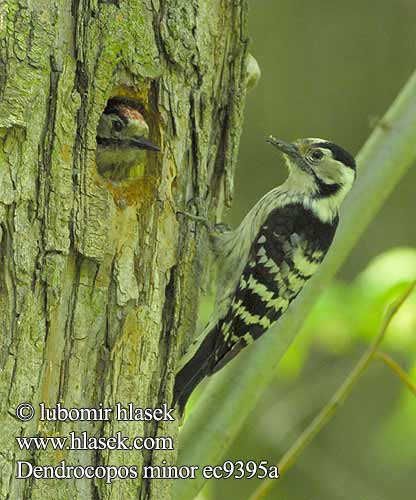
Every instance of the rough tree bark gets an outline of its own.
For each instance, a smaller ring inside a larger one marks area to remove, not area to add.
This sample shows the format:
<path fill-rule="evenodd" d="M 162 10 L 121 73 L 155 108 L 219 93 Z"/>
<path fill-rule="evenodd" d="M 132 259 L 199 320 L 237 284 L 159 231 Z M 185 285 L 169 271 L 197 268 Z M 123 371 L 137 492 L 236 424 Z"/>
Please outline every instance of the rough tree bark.
<path fill-rule="evenodd" d="M 118 480 L 109 485 L 102 480 L 16 480 L 16 460 L 27 460 L 37 465 L 56 465 L 62 460 L 71 465 L 137 465 L 139 472 L 145 464 L 174 463 L 177 451 L 20 451 L 15 436 L 67 436 L 70 431 L 109 436 L 121 431 L 125 436 L 176 436 L 178 423 L 139 422 L 39 422 L 39 412 L 26 424 L 16 418 L 15 409 L 21 401 L 53 407 L 59 400 L 65 407 L 107 407 L 132 402 L 139 407 L 157 407 L 170 400 L 175 362 L 194 331 L 201 279 L 206 271 L 206 239 L 203 229 L 176 215 L 176 209 L 184 209 L 193 199 L 196 212 L 208 211 L 214 219 L 231 200 L 233 173 L 241 128 L 246 82 L 247 42 L 245 32 L 246 0 L 1 0 L 0 9 L 0 499 L 91 499 L 170 498 L 170 481 Z M 95 128 L 109 96 L 126 95 L 139 100 L 145 108 L 153 140 L 161 145 L 161 155 L 149 156 L 143 177 L 115 185 L 98 176 L 95 163 Z"/>

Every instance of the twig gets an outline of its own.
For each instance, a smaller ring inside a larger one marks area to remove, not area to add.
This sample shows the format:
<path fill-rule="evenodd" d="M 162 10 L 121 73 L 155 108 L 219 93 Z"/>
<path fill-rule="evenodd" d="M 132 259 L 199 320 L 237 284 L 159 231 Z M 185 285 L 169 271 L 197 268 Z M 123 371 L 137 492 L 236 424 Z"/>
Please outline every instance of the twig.
<path fill-rule="evenodd" d="M 379 359 L 385 363 L 399 378 L 409 389 L 412 393 L 416 395 L 416 385 L 412 381 L 408 375 L 401 367 L 396 361 L 387 354 L 383 352 L 378 351 L 373 355 L 373 359 Z"/>
<path fill-rule="evenodd" d="M 370 363 L 378 349 L 392 320 L 400 308 L 414 289 L 416 285 L 416 280 L 408 288 L 402 296 L 390 308 L 386 314 L 379 332 L 376 338 L 362 356 L 349 375 L 330 400 L 285 454 L 279 462 L 278 467 L 280 476 L 287 472 L 298 456 L 313 439 L 330 419 L 337 409 L 345 400 Z M 271 490 L 275 483 L 275 480 L 269 479 L 262 482 L 252 495 L 249 500 L 258 500 L 262 498 Z"/>

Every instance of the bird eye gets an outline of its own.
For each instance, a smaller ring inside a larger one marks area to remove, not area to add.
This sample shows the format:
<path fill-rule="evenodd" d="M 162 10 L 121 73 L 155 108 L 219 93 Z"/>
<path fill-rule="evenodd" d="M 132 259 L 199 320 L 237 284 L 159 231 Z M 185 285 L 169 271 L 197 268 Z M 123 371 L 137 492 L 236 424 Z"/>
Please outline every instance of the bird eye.
<path fill-rule="evenodd" d="M 118 132 L 120 132 L 123 128 L 123 124 L 119 121 L 118 120 L 113 122 L 113 129 Z"/>
<path fill-rule="evenodd" d="M 322 159 L 324 155 L 322 151 L 318 149 L 311 151 L 311 156 L 313 160 L 318 160 Z"/>

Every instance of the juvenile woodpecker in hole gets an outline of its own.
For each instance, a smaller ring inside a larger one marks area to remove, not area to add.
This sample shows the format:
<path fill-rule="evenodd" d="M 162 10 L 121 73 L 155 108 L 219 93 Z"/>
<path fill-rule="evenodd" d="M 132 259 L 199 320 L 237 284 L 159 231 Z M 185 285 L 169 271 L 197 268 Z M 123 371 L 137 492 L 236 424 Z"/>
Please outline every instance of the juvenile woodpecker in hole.
<path fill-rule="evenodd" d="M 149 139 L 149 127 L 135 100 L 115 96 L 109 100 L 97 126 L 97 137 L 96 162 L 99 173 L 114 180 L 119 180 L 126 177 L 130 168 L 143 163 L 146 159 L 146 151 L 160 151 L 159 147 L 152 143 Z"/>
<path fill-rule="evenodd" d="M 191 393 L 203 378 L 220 370 L 245 347 L 255 341 L 278 320 L 318 268 L 331 244 L 338 224 L 338 213 L 341 204 L 353 185 L 356 175 L 354 158 L 341 147 L 327 140 L 312 138 L 298 140 L 292 144 L 270 137 L 267 141 L 283 153 L 289 170 L 289 175 L 286 181 L 263 196 L 247 215 L 237 229 L 214 237 L 213 246 L 218 259 L 219 270 L 216 302 L 213 314 L 206 327 L 191 345 L 179 363 L 174 384 L 174 401 L 182 412 Z"/>

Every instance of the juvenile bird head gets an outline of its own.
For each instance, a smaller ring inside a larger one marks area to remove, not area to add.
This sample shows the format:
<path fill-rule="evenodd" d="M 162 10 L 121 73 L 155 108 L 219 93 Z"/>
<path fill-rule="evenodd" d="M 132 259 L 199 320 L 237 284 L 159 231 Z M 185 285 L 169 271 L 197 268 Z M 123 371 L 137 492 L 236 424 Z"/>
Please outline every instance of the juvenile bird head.
<path fill-rule="evenodd" d="M 135 101 L 125 98 L 115 98 L 110 99 L 99 121 L 97 128 L 97 142 L 96 159 L 98 170 L 102 175 L 122 169 L 128 168 L 138 164 L 146 158 L 146 151 L 160 151 L 159 147 L 152 143 L 149 139 L 149 127 L 144 118 Z"/>
<path fill-rule="evenodd" d="M 267 142 L 278 148 L 284 155 L 290 172 L 287 184 L 294 190 L 316 199 L 330 199 L 334 208 L 338 208 L 353 184 L 356 176 L 356 163 L 351 154 L 341 147 L 329 141 L 315 138 L 300 139 L 291 144 L 270 136 Z"/>

